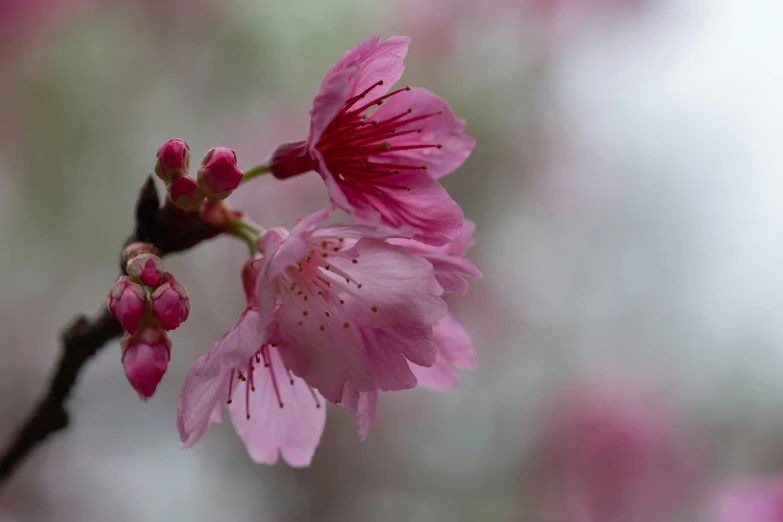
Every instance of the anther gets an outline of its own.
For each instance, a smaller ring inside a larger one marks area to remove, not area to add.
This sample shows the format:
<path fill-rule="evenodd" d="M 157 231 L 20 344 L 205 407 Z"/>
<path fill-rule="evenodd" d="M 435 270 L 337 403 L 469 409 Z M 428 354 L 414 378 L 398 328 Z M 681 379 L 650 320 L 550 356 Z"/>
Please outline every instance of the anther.
<path fill-rule="evenodd" d="M 362 288 L 362 284 L 358 284 L 357 287 L 357 288 L 361 289 L 359 288 Z"/>
<path fill-rule="evenodd" d="M 442 144 L 437 144 L 437 149 L 441 149 L 442 148 Z"/>
<path fill-rule="evenodd" d="M 308 315 L 308 311 L 306 310 L 305 309 L 302 313 L 303 316 L 307 316 Z"/>
<path fill-rule="evenodd" d="M 297 292 L 297 295 L 301 295 L 303 294 L 303 290 L 302 292 L 301 290 Z"/>
<path fill-rule="evenodd" d="M 323 326 L 321 326 L 319 327 L 320 331 L 325 331 L 325 327 Z"/>
<path fill-rule="evenodd" d="M 359 263 L 358 262 L 357 259 L 352 259 L 352 263 L 355 264 Z"/>
<path fill-rule="evenodd" d="M 306 301 L 308 300 L 308 296 L 304 296 L 303 298 L 305 302 Z"/>
<path fill-rule="evenodd" d="M 339 301 L 341 305 L 344 304 L 345 301 L 342 299 L 339 300 Z"/>
<path fill-rule="evenodd" d="M 343 327 L 345 328 L 349 328 L 350 324 L 348 322 L 344 322 L 346 323 L 343 323 Z"/>
<path fill-rule="evenodd" d="M 371 308 L 372 312 L 377 312 L 378 310 L 377 306 L 372 306 Z"/>
<path fill-rule="evenodd" d="M 249 420 L 250 418 L 250 414 L 248 414 L 250 413 L 246 414 L 246 420 Z"/>
<path fill-rule="evenodd" d="M 232 399 L 228 399 L 226 403 L 227 404 L 229 405 L 232 404 L 233 400 L 232 402 Z"/>
<path fill-rule="evenodd" d="M 330 315 L 331 314 L 327 311 L 324 312 L 326 317 L 329 317 Z"/>

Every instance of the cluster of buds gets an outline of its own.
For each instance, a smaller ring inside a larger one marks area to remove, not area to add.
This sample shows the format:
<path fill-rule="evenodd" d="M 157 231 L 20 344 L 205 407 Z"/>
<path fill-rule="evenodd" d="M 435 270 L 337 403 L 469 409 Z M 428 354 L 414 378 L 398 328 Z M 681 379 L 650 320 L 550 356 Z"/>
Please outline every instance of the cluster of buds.
<path fill-rule="evenodd" d="M 176 206 L 186 211 L 196 211 L 202 208 L 206 200 L 212 202 L 225 199 L 238 187 L 243 177 L 243 172 L 238 168 L 236 155 L 233 150 L 223 147 L 211 148 L 204 157 L 195 179 L 189 175 L 190 151 L 186 142 L 180 139 L 172 139 L 167 141 L 158 149 L 155 173 L 167 185 L 170 200 Z"/>
<path fill-rule="evenodd" d="M 107 300 L 108 308 L 120 323 L 126 334 L 121 341 L 123 367 L 129 381 L 144 401 L 153 395 L 168 366 L 171 344 L 166 332 L 175 329 L 187 319 L 190 305 L 186 289 L 169 273 L 163 271 L 162 261 L 156 248 L 149 243 L 135 243 L 128 246 L 123 253 L 123 263 L 127 276 L 123 276 L 112 286 Z"/>

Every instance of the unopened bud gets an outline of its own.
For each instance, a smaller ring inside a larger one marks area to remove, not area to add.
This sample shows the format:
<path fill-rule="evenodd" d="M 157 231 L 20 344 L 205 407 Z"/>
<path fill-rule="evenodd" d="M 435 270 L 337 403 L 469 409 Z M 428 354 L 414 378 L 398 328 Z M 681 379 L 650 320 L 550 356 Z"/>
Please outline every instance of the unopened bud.
<path fill-rule="evenodd" d="M 147 325 L 141 328 L 132 335 L 125 335 L 121 341 L 123 367 L 128 380 L 144 401 L 152 397 L 158 385 L 167 369 L 170 358 L 171 343 L 167 336 L 165 331 L 156 326 Z"/>
<path fill-rule="evenodd" d="M 239 185 L 242 179 L 243 175 L 242 171 L 238 168 L 236 155 L 233 150 L 223 147 L 216 147 L 209 150 L 203 160 L 197 176 L 198 184 L 212 195 L 220 199 L 224 199 L 234 191 Z"/>
<path fill-rule="evenodd" d="M 157 161 L 154 169 L 157 176 L 162 180 L 168 184 L 178 177 L 184 175 L 188 175 L 190 156 L 189 148 L 186 142 L 180 139 L 172 139 L 165 142 L 157 151 Z"/>
<path fill-rule="evenodd" d="M 107 303 L 109 310 L 112 314 L 120 323 L 125 332 L 132 333 L 136 331 L 143 316 L 146 310 L 147 300 L 147 295 L 145 290 L 141 285 L 132 282 L 124 275 L 113 285 L 108 296 Z"/>
<path fill-rule="evenodd" d="M 183 175 L 176 178 L 169 187 L 169 196 L 174 205 L 183 210 L 188 211 L 194 211 L 199 209 L 204 201 L 205 195 L 203 191 L 198 185 L 194 179 L 189 176 Z"/>
<path fill-rule="evenodd" d="M 188 318 L 190 306 L 188 294 L 184 286 L 180 283 L 170 274 L 166 273 L 163 278 L 165 282 L 154 291 L 151 296 L 151 309 L 153 314 L 158 320 L 161 327 L 165 330 L 174 330 Z"/>
<path fill-rule="evenodd" d="M 142 254 L 152 254 L 160 256 L 160 252 L 152 243 L 135 242 L 137 243 L 132 243 L 125 247 L 122 254 L 122 265 L 125 266 L 132 258 Z"/>
<path fill-rule="evenodd" d="M 146 286 L 155 287 L 160 283 L 163 273 L 163 266 L 161 258 L 153 254 L 140 254 L 130 259 L 126 265 L 126 271 L 128 275 L 139 280 Z"/>

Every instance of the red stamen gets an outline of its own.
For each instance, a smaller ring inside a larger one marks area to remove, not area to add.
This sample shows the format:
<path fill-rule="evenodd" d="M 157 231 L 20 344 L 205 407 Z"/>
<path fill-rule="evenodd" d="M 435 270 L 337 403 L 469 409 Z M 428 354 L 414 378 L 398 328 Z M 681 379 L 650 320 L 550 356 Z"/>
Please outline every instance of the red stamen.
<path fill-rule="evenodd" d="M 320 402 L 317 397 L 313 389 L 313 388 L 308 385 L 309 386 L 307 386 L 316 404 L 316 408 L 320 408 L 321 406 Z"/>

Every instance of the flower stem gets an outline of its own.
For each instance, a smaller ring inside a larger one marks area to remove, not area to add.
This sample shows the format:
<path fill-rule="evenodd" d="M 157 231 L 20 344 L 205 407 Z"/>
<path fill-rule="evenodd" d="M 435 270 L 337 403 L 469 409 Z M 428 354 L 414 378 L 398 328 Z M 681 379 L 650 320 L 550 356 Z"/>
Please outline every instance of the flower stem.
<path fill-rule="evenodd" d="M 257 252 L 256 242 L 252 236 L 247 232 L 240 229 L 234 228 L 230 228 L 227 233 L 245 242 L 248 247 L 251 256 Z"/>
<path fill-rule="evenodd" d="M 254 178 L 270 172 L 270 166 L 267 164 L 260 164 L 245 171 L 241 183 L 245 183 L 250 180 Z"/>

